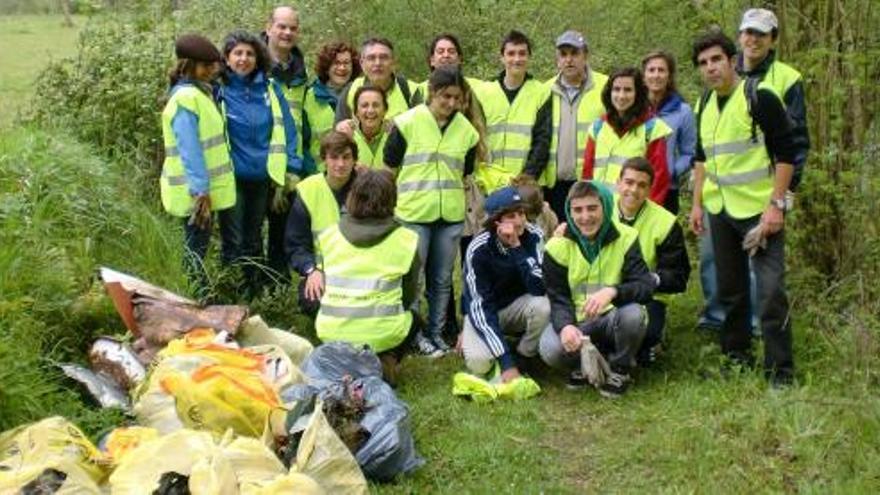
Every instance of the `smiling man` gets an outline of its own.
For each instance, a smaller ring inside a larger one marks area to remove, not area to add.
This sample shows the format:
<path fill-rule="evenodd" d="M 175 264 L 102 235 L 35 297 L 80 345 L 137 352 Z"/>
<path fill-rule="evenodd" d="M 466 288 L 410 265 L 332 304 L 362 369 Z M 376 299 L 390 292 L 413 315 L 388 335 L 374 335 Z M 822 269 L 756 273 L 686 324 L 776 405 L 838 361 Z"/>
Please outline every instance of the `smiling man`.
<path fill-rule="evenodd" d="M 785 271 L 784 250 L 785 193 L 790 184 L 794 168 L 792 164 L 797 149 L 782 102 L 769 84 L 761 81 L 756 90 L 756 102 L 749 102 L 745 83 L 735 72 L 736 49 L 732 40 L 718 31 L 699 37 L 693 44 L 692 57 L 708 90 L 697 109 L 698 137 L 695 155 L 693 204 L 690 219 L 691 228 L 698 236 L 703 234 L 703 213 L 707 210 L 715 259 L 719 298 L 725 314 L 720 331 L 721 351 L 735 362 L 747 366 L 753 365 L 749 311 L 749 265 L 750 259 L 757 280 L 760 321 L 764 343 L 764 373 L 774 387 L 793 382 L 794 368 L 792 345 L 791 318 L 784 280 Z"/>
<path fill-rule="evenodd" d="M 646 332 L 645 310 L 642 305 L 650 300 L 655 283 L 642 256 L 636 229 L 612 221 L 613 203 L 612 193 L 601 183 L 585 181 L 575 183 L 569 191 L 566 204 L 567 227 L 563 236 L 553 238 L 547 244 L 543 265 L 544 280 L 551 306 L 551 323 L 540 336 L 539 351 L 542 359 L 552 367 L 570 371 L 569 388 L 584 388 L 588 383 L 580 369 L 580 350 L 584 336 L 588 337 L 609 362 L 612 372 L 600 389 L 602 395 L 609 398 L 620 397 L 629 387 L 631 370 L 636 366 L 636 357 Z"/>
<path fill-rule="evenodd" d="M 605 112 L 600 94 L 608 79 L 606 75 L 592 70 L 589 64 L 589 48 L 586 40 L 580 32 L 569 30 L 561 34 L 556 40 L 556 60 L 558 75 L 545 83 L 550 87 L 552 103 L 552 119 L 542 122 L 549 128 L 545 130 L 551 137 L 548 165 L 539 177 L 539 184 L 546 187 L 545 196 L 557 217 L 563 218 L 565 200 L 568 190 L 578 177 L 583 167 L 584 148 L 591 124 Z"/>
<path fill-rule="evenodd" d="M 542 83 L 533 79 L 528 70 L 531 53 L 531 43 L 526 35 L 513 29 L 502 40 L 499 59 L 505 68 L 496 79 L 473 89 L 482 107 L 485 119 L 490 156 L 487 162 L 478 163 L 474 178 L 483 192 L 487 194 L 510 184 L 510 180 L 524 172 L 537 179 L 546 166 L 549 154 L 550 128 L 546 123 L 551 117 L 548 88 Z"/>
<path fill-rule="evenodd" d="M 353 114 L 354 102 L 354 96 L 358 89 L 368 83 L 383 90 L 388 101 L 386 118 L 391 119 L 411 108 L 412 95 L 415 85 L 402 76 L 395 73 L 397 65 L 392 42 L 385 38 L 368 38 L 361 46 L 360 64 L 364 75 L 355 79 L 343 89 L 337 106 L 335 119 L 337 123 L 351 118 Z"/>
<path fill-rule="evenodd" d="M 635 157 L 624 162 L 617 184 L 617 193 L 614 218 L 618 223 L 632 227 L 637 230 L 642 253 L 655 284 L 655 297 L 646 304 L 649 319 L 645 338 L 638 355 L 639 365 L 648 365 L 656 360 L 657 348 L 662 341 L 666 318 L 666 302 L 662 295 L 681 293 L 686 290 L 690 267 L 682 229 L 674 215 L 648 198 L 654 175 L 652 165 L 642 157 Z"/>

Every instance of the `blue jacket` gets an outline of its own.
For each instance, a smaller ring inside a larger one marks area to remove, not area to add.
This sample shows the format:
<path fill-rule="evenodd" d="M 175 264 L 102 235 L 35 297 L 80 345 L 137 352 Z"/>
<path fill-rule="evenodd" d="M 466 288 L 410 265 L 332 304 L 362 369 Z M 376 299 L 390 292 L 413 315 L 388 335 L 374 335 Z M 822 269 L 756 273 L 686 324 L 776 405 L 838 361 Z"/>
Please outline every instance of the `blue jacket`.
<path fill-rule="evenodd" d="M 270 101 L 268 90 L 274 91 L 280 105 L 286 137 L 287 172 L 302 175 L 302 162 L 297 153 L 296 127 L 287 102 L 279 86 L 268 80 L 262 71 L 258 71 L 249 76 L 244 77 L 227 70 L 224 84 L 219 87 L 218 98 L 224 110 L 227 133 L 231 149 L 230 153 L 234 168 L 236 178 L 251 181 L 268 180 L 267 161 L 273 124 Z"/>
<path fill-rule="evenodd" d="M 184 108 L 179 106 L 171 121 L 171 128 L 175 138 L 191 195 L 206 194 L 209 189 L 209 180 L 199 137 L 199 119 L 198 115 Z M 208 92 L 207 86 L 188 79 L 180 79 L 169 91 L 169 98 L 180 88 L 186 86 L 197 86 Z"/>
<path fill-rule="evenodd" d="M 680 180 L 690 168 L 694 153 L 697 139 L 695 122 L 693 110 L 682 98 L 678 93 L 671 93 L 661 104 L 656 113 L 674 132 L 667 137 L 667 161 L 670 178 L 670 189 L 677 189 Z"/>
<path fill-rule="evenodd" d="M 528 224 L 520 239 L 521 245 L 516 248 L 505 248 L 493 231 L 483 231 L 473 238 L 466 252 L 463 274 L 464 288 L 462 297 L 463 311 L 480 337 L 504 370 L 515 366 L 513 353 L 507 346 L 497 313 L 518 298 L 526 294 L 543 297 L 546 293 L 542 272 L 543 236 L 539 227 Z"/>

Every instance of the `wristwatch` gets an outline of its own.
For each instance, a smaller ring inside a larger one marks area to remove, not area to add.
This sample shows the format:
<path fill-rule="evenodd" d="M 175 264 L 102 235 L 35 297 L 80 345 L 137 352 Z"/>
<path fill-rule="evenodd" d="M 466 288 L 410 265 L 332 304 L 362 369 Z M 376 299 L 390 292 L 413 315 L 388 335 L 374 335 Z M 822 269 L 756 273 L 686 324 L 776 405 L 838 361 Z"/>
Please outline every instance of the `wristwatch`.
<path fill-rule="evenodd" d="M 783 199 L 777 199 L 771 198 L 770 203 L 773 206 L 783 212 L 787 211 L 787 202 Z"/>

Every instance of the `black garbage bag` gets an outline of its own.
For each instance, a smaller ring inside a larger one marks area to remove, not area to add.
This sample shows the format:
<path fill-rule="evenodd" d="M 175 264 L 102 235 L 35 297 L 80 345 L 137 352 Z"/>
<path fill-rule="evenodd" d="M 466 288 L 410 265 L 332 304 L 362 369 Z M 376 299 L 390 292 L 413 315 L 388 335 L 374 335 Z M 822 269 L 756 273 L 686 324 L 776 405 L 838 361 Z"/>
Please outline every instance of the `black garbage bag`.
<path fill-rule="evenodd" d="M 323 400 L 344 400 L 351 389 L 359 389 L 365 402 L 365 413 L 359 424 L 370 434 L 366 440 L 355 453 L 355 457 L 366 477 L 376 481 L 390 481 L 399 474 L 411 472 L 425 463 L 416 451 L 409 420 L 409 409 L 406 403 L 399 399 L 392 388 L 382 380 L 381 364 L 376 354 L 366 348 L 357 349 L 347 343 L 335 342 L 317 346 L 303 364 L 302 369 L 309 379 L 309 385 L 290 386 L 283 395 L 282 400 L 304 400 L 317 394 Z"/>

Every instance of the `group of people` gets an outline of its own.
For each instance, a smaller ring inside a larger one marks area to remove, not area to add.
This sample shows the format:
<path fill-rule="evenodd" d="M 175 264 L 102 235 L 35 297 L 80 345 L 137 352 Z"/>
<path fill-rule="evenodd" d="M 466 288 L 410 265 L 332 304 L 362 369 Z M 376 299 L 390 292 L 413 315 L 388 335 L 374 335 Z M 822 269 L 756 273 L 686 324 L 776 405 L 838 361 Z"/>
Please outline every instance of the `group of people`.
<path fill-rule="evenodd" d="M 691 268 L 679 222 L 679 188 L 692 171 L 694 197 L 688 225 L 701 237 L 700 268 L 707 304 L 699 325 L 718 328 L 722 351 L 736 364 L 752 366 L 752 314 L 759 321 L 765 345 L 764 371 L 774 385 L 790 384 L 794 373 L 789 312 L 784 283 L 784 213 L 789 209 L 788 194 L 798 183 L 809 146 L 801 74 L 775 59 L 778 18 L 766 9 L 747 10 L 737 31 L 741 52 L 720 30 L 703 34 L 693 44 L 692 57 L 706 88 L 693 110 L 676 91 L 676 59 L 666 51 L 649 52 L 637 66 L 618 68 L 606 76 L 590 68 L 588 43 L 581 33 L 568 29 L 556 39 L 557 76 L 539 82 L 528 73 L 532 43 L 521 31 L 509 31 L 499 45 L 502 72 L 490 81 L 462 75 L 463 52 L 456 36 L 438 34 L 428 48 L 428 80 L 417 84 L 397 73 L 393 43 L 385 38 L 368 38 L 358 49 L 342 41 L 320 46 L 311 81 L 299 45 L 299 12 L 288 6 L 272 10 L 261 37 L 237 30 L 226 37 L 220 50 L 199 34 L 178 37 L 167 106 L 161 115 L 166 149 L 160 188 L 165 209 L 184 223 L 187 268 L 197 288 L 208 285 L 203 264 L 215 220 L 220 224 L 221 262 L 241 265 L 248 296 L 257 294 L 271 281 L 289 282 L 293 271 L 299 275 L 298 303 L 302 312 L 314 316 L 318 338 L 370 345 L 393 380 L 401 354 L 411 348 L 436 358 L 458 347 L 470 372 L 507 382 L 519 379 L 521 366 L 534 358 L 568 373 L 571 388 L 587 385 L 580 363 L 580 348 L 588 342 L 604 355 L 612 371 L 598 387 L 603 396 L 616 397 L 628 390 L 632 369 L 652 364 L 662 341 L 669 296 L 685 291 Z M 453 294 L 453 273 L 459 255 L 462 265 L 461 331 Z M 421 318 L 420 298 L 427 299 L 427 318 Z M 269 223 L 265 256 L 263 222 Z"/>

